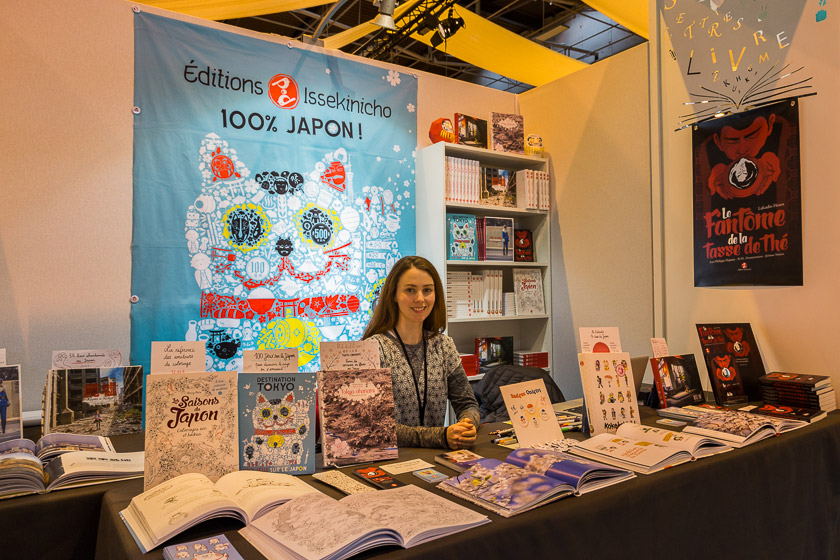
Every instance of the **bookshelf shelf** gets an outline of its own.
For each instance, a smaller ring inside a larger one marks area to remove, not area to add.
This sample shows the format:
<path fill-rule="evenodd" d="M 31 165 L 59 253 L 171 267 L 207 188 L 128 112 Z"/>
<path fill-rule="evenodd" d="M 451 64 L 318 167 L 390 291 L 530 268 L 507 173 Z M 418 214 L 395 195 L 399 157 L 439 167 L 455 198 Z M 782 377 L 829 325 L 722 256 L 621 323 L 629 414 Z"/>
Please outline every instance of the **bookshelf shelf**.
<path fill-rule="evenodd" d="M 548 161 L 542 158 L 494 151 L 468 146 L 440 142 L 417 151 L 417 220 L 425 226 L 417 229 L 417 254 L 430 260 L 437 269 L 445 286 L 448 271 L 502 270 L 502 288 L 504 292 L 513 292 L 513 271 L 522 268 L 535 268 L 541 271 L 546 315 L 489 316 L 461 318 L 448 318 L 448 332 L 461 353 L 474 353 L 476 337 L 513 336 L 515 351 L 542 351 L 551 353 L 551 285 L 549 260 L 551 253 L 549 229 L 550 211 L 453 202 L 446 199 L 446 157 L 451 156 L 478 161 L 480 166 L 515 171 L 526 169 L 547 171 Z M 531 229 L 536 262 L 447 260 L 446 212 L 483 216 L 513 218 L 515 228 Z"/>

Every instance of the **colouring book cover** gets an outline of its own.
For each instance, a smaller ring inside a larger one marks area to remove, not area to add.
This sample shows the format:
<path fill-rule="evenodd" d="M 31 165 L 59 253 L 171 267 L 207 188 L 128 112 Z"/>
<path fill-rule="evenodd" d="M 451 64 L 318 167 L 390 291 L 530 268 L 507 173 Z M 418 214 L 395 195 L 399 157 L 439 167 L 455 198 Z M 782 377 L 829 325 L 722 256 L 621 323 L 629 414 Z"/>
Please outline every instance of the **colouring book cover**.
<path fill-rule="evenodd" d="M 238 400 L 239 404 L 239 470 L 253 470 L 293 474 L 312 474 L 315 470 L 315 403 L 316 373 L 257 374 L 239 374 Z"/>
<path fill-rule="evenodd" d="M 545 315 L 545 307 L 542 276 L 540 269 L 513 269 L 513 279 L 516 309 L 518 315 Z"/>
<path fill-rule="evenodd" d="M 522 115 L 492 112 L 491 115 L 491 149 L 499 151 L 524 154 L 524 120 Z"/>
<path fill-rule="evenodd" d="M 173 374 L 151 374 L 146 378 L 147 390 L 147 405 L 145 431 L 145 464 L 144 491 L 179 475 L 189 473 L 202 473 L 214 482 L 225 474 L 239 469 L 237 437 L 237 373 L 233 371 Z"/>
<path fill-rule="evenodd" d="M 460 214 L 453 214 L 447 213 L 447 260 L 468 260 L 472 261 L 477 260 L 476 218 L 474 215 Z"/>
<path fill-rule="evenodd" d="M 578 353 L 581 377 L 591 435 L 606 433 L 615 433 L 619 426 L 624 423 L 641 424 L 637 397 L 630 367 L 630 355 L 626 352 L 618 353 Z"/>
<path fill-rule="evenodd" d="M 324 466 L 339 466 L 360 463 L 393 459 L 398 458 L 394 401 L 391 372 L 389 368 L 318 372 L 318 396 Z"/>

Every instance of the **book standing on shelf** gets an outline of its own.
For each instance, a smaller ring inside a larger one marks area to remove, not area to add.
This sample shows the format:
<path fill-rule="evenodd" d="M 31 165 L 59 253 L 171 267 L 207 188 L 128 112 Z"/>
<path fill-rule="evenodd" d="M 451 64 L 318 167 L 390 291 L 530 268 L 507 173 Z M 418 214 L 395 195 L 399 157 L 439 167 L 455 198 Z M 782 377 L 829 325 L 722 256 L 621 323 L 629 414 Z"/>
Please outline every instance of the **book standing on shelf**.
<path fill-rule="evenodd" d="M 534 352 L 518 351 L 514 351 L 514 364 L 517 365 L 542 368 L 549 368 L 548 357 L 548 352 L 538 351 Z"/>
<path fill-rule="evenodd" d="M 514 262 L 531 262 L 535 261 L 534 252 L 533 235 L 530 229 L 514 229 Z"/>
<path fill-rule="evenodd" d="M 512 242 L 514 226 L 514 222 L 512 218 L 497 217 L 488 217 L 484 218 L 483 222 L 484 242 L 484 260 L 491 261 L 513 261 L 513 251 Z"/>
<path fill-rule="evenodd" d="M 177 534 L 206 520 L 221 517 L 231 517 L 246 524 L 293 498 L 319 491 L 297 478 L 288 474 L 251 471 L 236 471 L 221 477 L 214 483 L 201 473 L 189 473 L 167 480 L 156 487 L 134 497 L 127 508 L 121 511 L 120 515 L 141 550 L 145 553 Z"/>
<path fill-rule="evenodd" d="M 307 560 L 340 560 L 374 547 L 392 545 L 408 548 L 489 522 L 487 517 L 414 485 L 407 485 L 398 488 L 354 494 L 336 500 L 320 493 L 307 495 L 294 499 L 253 522 L 239 532 L 267 558 L 295 558 Z"/>
<path fill-rule="evenodd" d="M 515 184 L 511 179 L 512 174 L 509 170 L 486 167 L 481 167 L 482 178 L 481 179 L 480 204 L 502 207 L 516 208 L 516 195 Z"/>
<path fill-rule="evenodd" d="M 480 337 L 475 339 L 475 353 L 478 358 L 479 373 L 486 373 L 490 367 L 506 364 L 512 364 L 513 360 L 513 345 L 514 341 L 512 336 L 507 336 L 503 337 Z"/>
<path fill-rule="evenodd" d="M 520 154 L 524 154 L 524 120 L 522 115 L 495 112 L 491 112 L 490 123 L 490 146 L 493 150 Z"/>
<path fill-rule="evenodd" d="M 759 378 L 766 373 L 750 323 L 724 323 L 722 324 L 696 324 L 698 335 L 717 404 L 721 405 L 736 404 L 760 400 Z"/>
<path fill-rule="evenodd" d="M 483 148 L 487 148 L 487 121 L 483 119 L 479 119 L 462 113 L 455 113 L 454 118 L 455 131 L 459 144 Z"/>
<path fill-rule="evenodd" d="M 515 171 L 513 177 L 515 184 L 517 207 L 534 210 L 549 210 L 550 205 L 549 198 L 549 172 L 530 169 Z"/>
<path fill-rule="evenodd" d="M 540 269 L 519 268 L 513 269 L 513 282 L 515 299 L 515 303 L 518 315 L 545 315 L 545 308 L 542 275 Z"/>
<path fill-rule="evenodd" d="M 243 469 L 294 474 L 312 474 L 315 470 L 315 392 L 316 373 L 244 373 L 239 375 L 238 399 L 239 407 L 238 435 L 239 439 L 239 468 Z"/>
<path fill-rule="evenodd" d="M 447 260 L 457 260 L 474 261 L 478 259 L 476 229 L 476 216 L 468 214 L 461 214 L 447 213 L 446 217 L 447 225 Z"/>

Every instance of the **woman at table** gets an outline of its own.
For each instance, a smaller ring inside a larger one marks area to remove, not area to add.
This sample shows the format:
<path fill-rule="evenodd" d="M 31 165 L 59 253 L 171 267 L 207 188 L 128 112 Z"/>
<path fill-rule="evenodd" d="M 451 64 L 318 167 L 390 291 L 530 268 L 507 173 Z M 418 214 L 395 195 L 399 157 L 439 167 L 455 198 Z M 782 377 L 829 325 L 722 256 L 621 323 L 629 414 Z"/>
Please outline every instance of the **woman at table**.
<path fill-rule="evenodd" d="M 452 339 L 443 333 L 446 326 L 446 304 L 440 277 L 432 264 L 423 257 L 409 256 L 401 259 L 393 266 L 382 287 L 372 317 L 362 339 L 372 338 L 378 341 L 382 366 L 391 368 L 394 394 L 398 445 L 404 447 L 436 447 L 458 449 L 471 447 L 475 440 L 479 414 L 478 405 L 461 363 L 459 354 Z M 444 426 L 448 398 L 459 420 L 448 426 Z"/>

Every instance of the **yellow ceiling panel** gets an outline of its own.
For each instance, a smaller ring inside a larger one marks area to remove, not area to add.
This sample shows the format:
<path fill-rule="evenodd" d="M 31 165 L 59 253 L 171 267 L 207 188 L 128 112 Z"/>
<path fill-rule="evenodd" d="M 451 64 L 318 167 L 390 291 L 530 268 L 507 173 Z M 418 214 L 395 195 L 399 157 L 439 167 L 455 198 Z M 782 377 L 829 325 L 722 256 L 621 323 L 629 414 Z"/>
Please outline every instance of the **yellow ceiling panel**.
<path fill-rule="evenodd" d="M 586 63 L 561 54 L 518 35 L 460 6 L 455 6 L 456 15 L 464 19 L 465 25 L 444 43 L 440 44 L 437 48 L 452 56 L 478 67 L 530 85 L 539 86 L 586 67 Z M 421 36 L 415 33 L 412 37 L 430 45 L 434 31 Z"/>
<path fill-rule="evenodd" d="M 588 5 L 599 12 L 605 15 L 634 33 L 646 39 L 649 39 L 649 0 L 582 0 Z"/>
<path fill-rule="evenodd" d="M 383 29 L 379 26 L 374 24 L 371 21 L 361 24 L 331 36 L 323 39 L 323 47 L 331 49 L 339 49 L 346 45 L 358 40 L 367 35 Z M 402 14 L 417 4 L 420 0 L 409 2 L 404 2 L 394 10 L 393 16 L 396 21 Z"/>
<path fill-rule="evenodd" d="M 274 13 L 302 9 L 331 3 L 335 0 L 144 0 L 140 3 L 163 9 L 212 20 L 219 20 L 255 16 Z"/>

